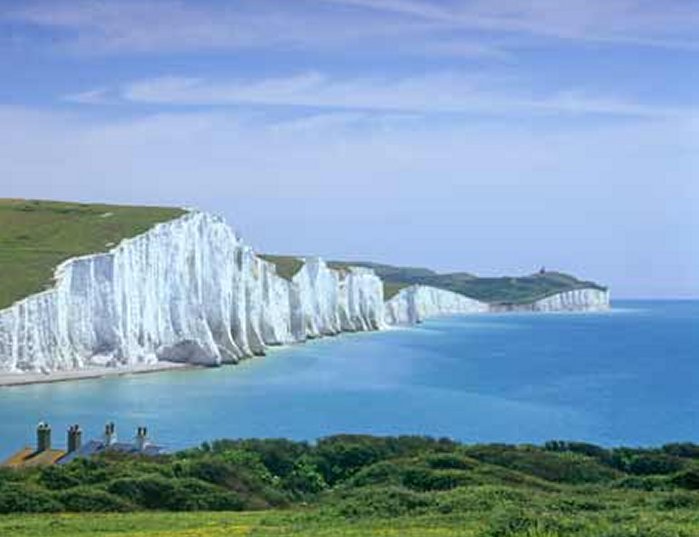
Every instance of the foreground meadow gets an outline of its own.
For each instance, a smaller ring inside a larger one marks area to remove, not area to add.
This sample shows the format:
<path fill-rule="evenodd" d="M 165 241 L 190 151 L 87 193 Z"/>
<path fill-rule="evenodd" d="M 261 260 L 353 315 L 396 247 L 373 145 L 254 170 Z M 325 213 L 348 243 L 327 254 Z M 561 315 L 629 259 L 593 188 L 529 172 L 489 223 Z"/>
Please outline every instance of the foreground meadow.
<path fill-rule="evenodd" d="M 277 440 L 220 441 L 168 456 L 149 458 L 111 454 L 62 466 L 0 471 L 0 537 L 94 536 L 152 537 L 157 536 L 331 536 L 618 537 L 699 537 L 699 445 L 674 444 L 655 449 L 604 448 L 582 443 L 550 442 L 544 446 L 470 445 L 419 437 L 382 438 L 363 436 L 336 436 L 311 444 Z"/>

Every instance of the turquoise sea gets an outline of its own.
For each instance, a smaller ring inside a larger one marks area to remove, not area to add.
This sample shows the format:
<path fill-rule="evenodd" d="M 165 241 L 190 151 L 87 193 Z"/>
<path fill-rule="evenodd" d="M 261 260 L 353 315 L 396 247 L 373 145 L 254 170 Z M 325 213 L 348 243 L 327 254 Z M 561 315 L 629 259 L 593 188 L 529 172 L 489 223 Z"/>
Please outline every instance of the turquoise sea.
<path fill-rule="evenodd" d="M 98 436 L 106 421 L 115 420 L 121 440 L 129 439 L 137 425 L 147 425 L 154 440 L 172 449 L 196 445 L 203 441 L 225 437 L 284 437 L 307 440 L 337 433 L 410 434 L 446 436 L 469 442 L 541 442 L 551 439 L 572 439 L 608 445 L 656 445 L 672 441 L 699 441 L 699 301 L 616 301 L 613 312 L 598 314 L 516 314 L 437 318 L 414 328 L 395 329 L 386 332 L 345 335 L 272 351 L 269 356 L 218 369 L 192 370 L 0 389 L 0 459 L 24 444 L 33 442 L 35 423 L 47 419 L 54 428 L 54 444 L 63 445 L 66 426 L 81 423 L 87 438 Z"/>

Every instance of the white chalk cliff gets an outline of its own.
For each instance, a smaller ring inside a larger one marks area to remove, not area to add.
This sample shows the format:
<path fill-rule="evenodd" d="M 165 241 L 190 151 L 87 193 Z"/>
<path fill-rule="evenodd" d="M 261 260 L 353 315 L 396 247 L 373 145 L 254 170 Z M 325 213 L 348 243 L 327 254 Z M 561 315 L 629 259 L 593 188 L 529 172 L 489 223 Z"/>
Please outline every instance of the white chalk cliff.
<path fill-rule="evenodd" d="M 519 310 L 534 311 L 597 311 L 609 308 L 609 292 L 592 288 L 563 292 L 524 306 L 490 305 L 449 291 L 421 285 L 406 287 L 384 304 L 383 283 L 372 269 L 357 267 L 331 269 L 321 258 L 307 258 L 290 281 L 279 276 L 274 264 L 257 256 L 220 217 L 193 211 L 177 219 L 157 225 L 141 235 L 123 241 L 109 252 L 70 259 L 56 268 L 54 288 L 29 296 L 0 312 L 0 372 L 55 372 L 97 366 L 129 367 L 166 361 L 211 365 L 236 362 L 245 357 L 264 353 L 268 346 L 287 344 L 344 332 L 378 330 L 392 324 L 413 324 L 435 315 Z"/>
<path fill-rule="evenodd" d="M 264 353 L 266 346 L 285 344 L 345 331 L 374 330 L 384 327 L 383 282 L 368 268 L 351 268 L 341 271 L 331 269 L 320 259 L 308 259 L 290 282 L 277 275 L 275 265 L 258 257 L 250 247 L 245 245 L 221 218 L 195 211 L 173 221 L 158 224 L 146 233 L 123 241 L 109 252 L 71 259 L 57 267 L 54 288 L 25 298 L 0 313 L 0 370 L 14 372 L 71 370 L 93 365 L 127 366 L 165 360 L 210 365 L 235 362 L 247 356 Z"/>
<path fill-rule="evenodd" d="M 489 305 L 453 292 L 423 285 L 412 285 L 401 290 L 394 296 L 386 302 L 385 311 L 385 317 L 387 324 L 413 324 L 421 322 L 426 318 L 439 315 L 454 314 L 480 313 L 489 311 Z"/>
<path fill-rule="evenodd" d="M 605 289 L 587 288 L 583 288 L 554 294 L 534 302 L 525 304 L 492 304 L 489 309 L 493 312 L 505 312 L 509 311 L 534 312 L 595 312 L 604 311 L 610 309 L 610 295 L 609 291 Z"/>

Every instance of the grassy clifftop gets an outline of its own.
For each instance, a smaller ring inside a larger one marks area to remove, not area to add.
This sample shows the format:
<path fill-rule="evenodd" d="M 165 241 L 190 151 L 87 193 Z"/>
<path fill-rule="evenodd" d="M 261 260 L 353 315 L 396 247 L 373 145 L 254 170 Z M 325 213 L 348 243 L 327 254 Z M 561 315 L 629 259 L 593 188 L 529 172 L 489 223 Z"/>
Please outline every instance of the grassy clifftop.
<path fill-rule="evenodd" d="M 185 213 L 180 208 L 142 207 L 11 199 L 0 199 L 0 282 L 0 309 L 8 306 L 18 299 L 43 290 L 51 285 L 54 269 L 63 261 L 72 257 L 106 251 L 123 239 L 143 233 L 155 224 L 176 218 Z"/>
<path fill-rule="evenodd" d="M 272 255 L 263 254 L 258 256 L 267 261 L 272 263 L 276 266 L 277 274 L 283 278 L 290 281 L 297 272 L 302 268 L 304 263 L 302 259 L 291 256 Z"/>
<path fill-rule="evenodd" d="M 348 262 L 347 264 L 370 267 L 384 280 L 386 299 L 390 298 L 405 287 L 416 284 L 427 285 L 448 290 L 479 300 L 490 303 L 503 303 L 526 304 L 560 292 L 583 288 L 606 289 L 593 282 L 580 280 L 573 276 L 558 272 L 547 271 L 520 277 L 507 276 L 482 278 L 466 272 L 439 274 L 429 269 L 412 267 L 401 267 L 368 262 Z"/>
<path fill-rule="evenodd" d="M 17 300 L 51 286 L 54 269 L 63 261 L 71 257 L 106 251 L 123 239 L 143 233 L 155 224 L 182 216 L 185 211 L 179 208 L 143 207 L 11 199 L 0 199 L 0 309 L 7 307 Z M 341 269 L 354 265 L 373 268 L 384 282 L 384 294 L 388 300 L 405 287 L 416 284 L 428 285 L 448 290 L 486 302 L 522 304 L 535 301 L 559 292 L 583 288 L 605 289 L 601 285 L 558 272 L 544 272 L 522 277 L 481 278 L 468 273 L 439 274 L 429 269 L 413 267 L 401 267 L 368 262 L 350 262 L 335 261 L 328 263 L 332 268 Z M 276 264 L 278 273 L 286 279 L 291 279 L 303 265 L 302 260 L 294 256 L 262 255 L 264 259 Z"/>

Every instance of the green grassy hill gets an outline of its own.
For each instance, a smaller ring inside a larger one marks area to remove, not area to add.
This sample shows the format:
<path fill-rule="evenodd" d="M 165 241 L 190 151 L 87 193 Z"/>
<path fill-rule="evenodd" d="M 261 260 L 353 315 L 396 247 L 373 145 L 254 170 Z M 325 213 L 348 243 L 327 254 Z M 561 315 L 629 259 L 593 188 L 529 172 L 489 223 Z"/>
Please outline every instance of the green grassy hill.
<path fill-rule="evenodd" d="M 0 469 L 0 536 L 111 535 L 148 537 L 171 535 L 207 537 L 236 535 L 281 536 L 348 536 L 597 537 L 674 537 L 699 535 L 699 445 L 671 444 L 652 449 L 628 448 L 609 449 L 585 443 L 551 441 L 543 446 L 494 444 L 466 445 L 448 440 L 415 436 L 385 437 L 342 435 L 322 439 L 313 444 L 283 440 L 224 440 L 159 458 L 109 454 L 60 466 L 19 470 Z"/>
<path fill-rule="evenodd" d="M 262 254 L 258 256 L 271 263 L 275 264 L 278 275 L 285 279 L 290 281 L 293 277 L 302 267 L 304 263 L 300 258 L 290 256 L 272 255 Z"/>
<path fill-rule="evenodd" d="M 466 272 L 441 274 L 425 268 L 401 267 L 369 262 L 332 262 L 331 265 L 355 265 L 373 268 L 385 283 L 385 295 L 388 300 L 403 288 L 415 284 L 429 285 L 462 294 L 475 299 L 491 303 L 502 303 L 523 304 L 532 302 L 560 292 L 584 288 L 606 289 L 593 282 L 580 280 L 573 276 L 564 273 L 547 271 L 520 277 L 511 277 L 507 276 L 483 278 Z"/>
<path fill-rule="evenodd" d="M 139 207 L 11 199 L 0 199 L 0 282 L 0 309 L 11 305 L 14 301 L 43 290 L 51 285 L 54 269 L 63 261 L 71 257 L 106 251 L 123 239 L 143 233 L 156 223 L 173 219 L 185 213 L 181 208 Z"/>
<path fill-rule="evenodd" d="M 0 310 L 25 296 L 44 290 L 51 285 L 54 269 L 63 261 L 72 257 L 106 251 L 123 239 L 143 233 L 156 223 L 176 218 L 184 213 L 183 209 L 159 207 L 141 207 L 28 200 L 0 199 Z M 588 287 L 605 289 L 594 282 L 581 281 L 572 276 L 556 272 L 545 272 L 522 277 L 481 278 L 468 273 L 439 274 L 429 269 L 412 267 L 400 267 L 368 262 L 351 262 L 333 261 L 328 265 L 339 270 L 351 265 L 372 267 L 384 281 L 384 293 L 387 300 L 409 285 L 422 284 L 450 290 L 485 302 L 521 304 L 534 301 L 559 292 Z M 290 280 L 302 266 L 302 262 L 297 256 L 263 255 L 263 258 L 276 264 L 279 275 Z"/>

